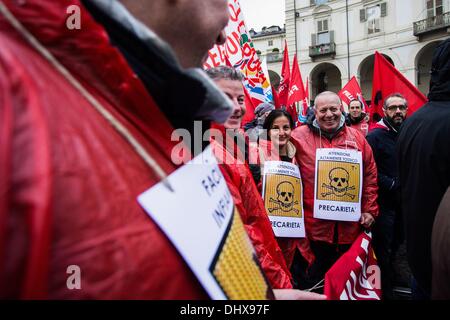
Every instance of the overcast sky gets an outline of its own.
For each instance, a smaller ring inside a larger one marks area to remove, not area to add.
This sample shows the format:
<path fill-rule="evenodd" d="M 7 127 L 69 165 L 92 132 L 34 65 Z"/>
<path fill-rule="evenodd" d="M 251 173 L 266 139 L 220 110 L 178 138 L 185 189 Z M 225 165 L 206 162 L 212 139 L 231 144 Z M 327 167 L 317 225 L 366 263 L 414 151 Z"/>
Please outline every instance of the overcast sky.
<path fill-rule="evenodd" d="M 272 25 L 277 25 L 283 28 L 285 17 L 285 9 L 284 0 L 240 0 L 241 9 L 244 15 L 245 20 L 248 31 L 252 28 L 259 32 L 262 28 L 264 26 L 268 27 Z"/>

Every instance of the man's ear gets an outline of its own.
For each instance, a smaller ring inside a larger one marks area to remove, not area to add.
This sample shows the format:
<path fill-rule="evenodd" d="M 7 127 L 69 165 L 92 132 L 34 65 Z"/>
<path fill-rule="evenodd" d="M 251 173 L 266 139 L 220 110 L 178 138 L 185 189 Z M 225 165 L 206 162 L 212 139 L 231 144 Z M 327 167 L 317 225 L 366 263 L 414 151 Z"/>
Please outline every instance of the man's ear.
<path fill-rule="evenodd" d="M 386 116 L 388 116 L 386 112 L 386 109 L 384 107 L 382 108 L 384 116 L 388 117 Z"/>

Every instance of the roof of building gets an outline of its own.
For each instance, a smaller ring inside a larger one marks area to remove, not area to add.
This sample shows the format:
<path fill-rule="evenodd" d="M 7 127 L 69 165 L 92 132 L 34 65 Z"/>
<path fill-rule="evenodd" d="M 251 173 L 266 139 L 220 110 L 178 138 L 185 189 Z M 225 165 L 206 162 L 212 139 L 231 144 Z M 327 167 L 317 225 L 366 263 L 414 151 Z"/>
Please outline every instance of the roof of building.
<path fill-rule="evenodd" d="M 249 32 L 252 38 L 256 38 L 270 36 L 282 34 L 285 34 L 286 32 L 285 28 L 282 28 L 278 26 L 271 26 L 269 27 L 263 27 L 261 31 L 257 32 L 252 28 Z"/>

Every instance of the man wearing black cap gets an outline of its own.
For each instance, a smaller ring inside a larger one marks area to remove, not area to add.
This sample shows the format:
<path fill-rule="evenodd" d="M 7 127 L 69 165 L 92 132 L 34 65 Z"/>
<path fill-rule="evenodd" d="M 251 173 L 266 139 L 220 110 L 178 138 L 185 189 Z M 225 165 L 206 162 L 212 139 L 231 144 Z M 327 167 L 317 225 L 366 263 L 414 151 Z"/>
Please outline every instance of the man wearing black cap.
<path fill-rule="evenodd" d="M 268 103 L 261 103 L 256 107 L 254 111 L 255 117 L 253 121 L 245 128 L 248 136 L 250 140 L 256 142 L 260 136 L 260 135 L 263 130 L 263 125 L 265 120 L 270 112 L 275 109 L 275 105 Z"/>

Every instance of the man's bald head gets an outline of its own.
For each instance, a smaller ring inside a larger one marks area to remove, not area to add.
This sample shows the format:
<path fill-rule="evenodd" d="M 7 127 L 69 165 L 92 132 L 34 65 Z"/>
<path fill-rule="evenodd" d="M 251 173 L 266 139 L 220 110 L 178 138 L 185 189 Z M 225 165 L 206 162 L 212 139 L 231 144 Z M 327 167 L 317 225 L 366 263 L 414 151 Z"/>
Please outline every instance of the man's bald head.
<path fill-rule="evenodd" d="M 340 105 L 342 105 L 342 102 L 339 96 L 335 93 L 331 91 L 325 91 L 320 93 L 316 96 L 314 102 L 315 100 L 314 106 L 316 109 L 317 104 L 323 102 L 321 101 L 325 99 L 328 100 L 332 100 L 336 103 Z"/>
<path fill-rule="evenodd" d="M 315 114 L 317 122 L 321 130 L 328 132 L 332 132 L 336 131 L 339 127 L 341 119 L 342 114 L 341 107 L 342 109 L 342 104 L 341 100 L 337 94 L 333 92 L 329 91 L 325 91 L 316 96 L 314 104 Z"/>
<path fill-rule="evenodd" d="M 208 50 L 212 48 L 215 44 L 221 44 L 225 42 L 225 35 L 223 31 L 228 21 L 227 0 L 210 0 L 206 1 L 180 0 L 120 0 L 123 5 L 140 21 L 152 30 L 172 47 L 182 67 L 186 68 L 195 67 L 201 67 Z"/>

